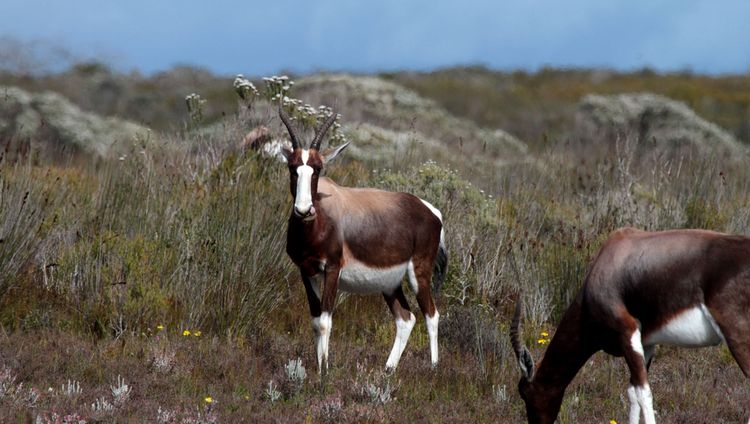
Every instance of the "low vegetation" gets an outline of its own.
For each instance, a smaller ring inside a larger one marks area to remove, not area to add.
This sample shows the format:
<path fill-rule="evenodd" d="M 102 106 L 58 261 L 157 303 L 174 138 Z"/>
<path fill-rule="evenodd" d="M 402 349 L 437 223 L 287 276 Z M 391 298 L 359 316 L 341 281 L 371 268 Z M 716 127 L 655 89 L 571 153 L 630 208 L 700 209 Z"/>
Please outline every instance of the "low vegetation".
<path fill-rule="evenodd" d="M 526 322 L 524 336 L 538 359 L 555 330 L 554 326 L 582 282 L 589 261 L 609 232 L 622 226 L 656 229 L 695 227 L 746 234 L 750 228 L 750 169 L 747 154 L 687 148 L 667 154 L 655 144 L 637 143 L 637 135 L 624 134 L 611 143 L 588 144 L 560 137 L 534 148 L 530 156 L 511 156 L 503 165 L 442 159 L 426 144 L 414 143 L 394 161 L 363 155 L 336 163 L 327 171 L 339 184 L 409 191 L 431 202 L 443 212 L 450 260 L 447 278 L 439 301 L 441 364 L 430 369 L 426 329 L 420 319 L 396 373 L 387 374 L 382 370 L 396 331 L 380 297 L 341 296 L 334 318 L 330 370 L 325 386 L 318 375 L 306 298 L 298 274 L 283 250 L 290 203 L 287 168 L 275 159 L 237 147 L 247 131 L 260 125 L 280 129 L 274 113 L 278 99 L 295 91 L 286 79 L 274 78 L 257 84 L 234 83 L 246 96 L 235 104 L 237 111 L 220 120 L 209 119 L 212 98 L 194 97 L 183 128 L 152 135 L 148 142 L 136 137 L 119 155 L 64 165 L 35 160 L 33 152 L 2 156 L 0 178 L 0 421 L 73 422 L 91 421 L 180 422 L 522 422 L 524 411 L 514 388 L 519 376 L 506 332 L 517 293 L 523 292 Z M 661 422 L 742 422 L 750 415 L 750 387 L 724 346 L 697 351 L 660 348 L 650 376 Z M 627 372 L 623 361 L 599 354 L 586 366 L 570 388 L 559 421 L 563 423 L 626 421 Z M 288 100 L 284 104 L 297 121 L 309 128 L 331 111 Z M 348 111 L 344 108 L 333 144 L 347 138 Z"/>

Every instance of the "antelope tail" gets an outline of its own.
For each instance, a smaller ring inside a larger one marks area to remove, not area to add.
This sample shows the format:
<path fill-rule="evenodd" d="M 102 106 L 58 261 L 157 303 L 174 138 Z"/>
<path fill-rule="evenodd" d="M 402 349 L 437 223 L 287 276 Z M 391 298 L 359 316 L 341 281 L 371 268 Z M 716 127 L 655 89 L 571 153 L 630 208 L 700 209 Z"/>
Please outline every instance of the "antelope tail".
<path fill-rule="evenodd" d="M 446 276 L 447 267 L 448 263 L 448 256 L 441 236 L 441 241 L 439 247 L 437 256 L 433 272 L 433 278 L 432 285 L 433 293 L 436 297 L 439 295 L 441 288 Z"/>

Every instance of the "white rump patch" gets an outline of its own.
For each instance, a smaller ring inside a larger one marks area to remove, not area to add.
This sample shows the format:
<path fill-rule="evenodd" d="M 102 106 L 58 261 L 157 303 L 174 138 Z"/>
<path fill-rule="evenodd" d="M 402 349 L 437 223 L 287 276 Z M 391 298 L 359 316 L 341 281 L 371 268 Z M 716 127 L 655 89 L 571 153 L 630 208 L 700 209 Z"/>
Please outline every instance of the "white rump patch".
<path fill-rule="evenodd" d="M 441 213 L 438 209 L 428 202 L 422 199 L 419 200 L 422 201 L 424 205 L 428 207 L 433 214 L 438 217 L 442 224 L 443 222 L 443 218 Z M 444 239 L 444 231 L 441 227 L 440 240 L 440 246 L 445 246 Z"/>
<path fill-rule="evenodd" d="M 431 204 L 428 202 L 422 199 L 420 199 L 423 203 L 426 206 L 430 209 L 433 214 L 439 218 L 442 223 L 442 215 L 440 211 Z"/>
<path fill-rule="evenodd" d="M 644 344 L 648 345 L 663 344 L 669 344 L 684 347 L 700 347 L 716 345 L 722 342 L 724 338 L 716 322 L 704 304 L 702 304 L 684 311 L 674 317 L 658 330 L 648 336 Z"/>
<path fill-rule="evenodd" d="M 341 271 L 339 281 L 339 288 L 344 291 L 359 294 L 385 293 L 390 294 L 400 285 L 407 270 L 408 262 L 391 267 L 381 268 L 370 267 L 358 261 L 350 260 Z"/>

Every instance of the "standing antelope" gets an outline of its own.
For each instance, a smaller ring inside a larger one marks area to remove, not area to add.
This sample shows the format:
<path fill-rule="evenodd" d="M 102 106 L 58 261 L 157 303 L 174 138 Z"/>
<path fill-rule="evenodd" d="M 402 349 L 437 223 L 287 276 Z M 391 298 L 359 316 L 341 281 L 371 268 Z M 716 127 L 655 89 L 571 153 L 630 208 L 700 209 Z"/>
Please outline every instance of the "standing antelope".
<path fill-rule="evenodd" d="M 396 338 L 385 367 L 393 369 L 397 366 L 416 320 L 410 309 L 402 288 L 403 274 L 408 274 L 409 282 L 426 320 L 433 367 L 438 361 L 438 314 L 431 292 L 431 279 L 435 268 L 435 287 L 437 292 L 444 277 L 447 260 L 444 244 L 441 213 L 429 203 L 410 194 L 342 187 L 327 178 L 320 176 L 323 166 L 331 161 L 347 147 L 348 143 L 326 152 L 320 152 L 320 146 L 326 132 L 336 119 L 336 112 L 317 130 L 308 150 L 302 148 L 286 113 L 280 107 L 279 114 L 290 135 L 292 148 L 283 150 L 290 170 L 290 189 L 294 199 L 294 207 L 288 222 L 287 253 L 300 270 L 308 299 L 316 341 L 317 358 L 320 372 L 328 367 L 328 347 L 332 324 L 332 314 L 338 289 L 359 294 L 382 293 L 396 321 Z"/>
<path fill-rule="evenodd" d="M 659 232 L 646 232 L 628 228 L 615 231 L 600 249 L 576 298 L 564 315 L 541 363 L 536 368 L 528 349 L 519 342 L 520 299 L 510 327 L 511 341 L 523 375 L 519 383 L 519 392 L 526 405 L 529 423 L 553 423 L 558 414 L 565 389 L 590 356 L 601 349 L 613 356 L 624 356 L 631 375 L 627 393 L 630 404 L 629 423 L 638 424 L 642 411 L 646 424 L 655 424 L 652 396 L 647 379 L 647 372 L 657 344 L 669 344 L 684 347 L 701 347 L 715 345 L 725 341 L 745 376 L 750 377 L 750 238 L 700 230 L 678 230 Z"/>

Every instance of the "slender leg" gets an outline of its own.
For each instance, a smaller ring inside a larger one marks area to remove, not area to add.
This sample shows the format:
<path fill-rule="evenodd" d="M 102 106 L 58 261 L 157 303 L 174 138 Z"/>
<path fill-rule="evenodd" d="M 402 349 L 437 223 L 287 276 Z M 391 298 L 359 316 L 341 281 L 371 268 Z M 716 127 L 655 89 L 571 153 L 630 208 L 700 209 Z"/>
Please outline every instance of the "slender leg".
<path fill-rule="evenodd" d="M 747 287 L 750 287 L 750 278 L 738 278 L 729 281 L 724 287 L 723 291 L 712 298 L 707 306 L 707 313 L 716 323 L 717 329 L 722 335 L 729 349 L 745 376 L 750 378 L 750 317 L 746 312 L 750 306 L 750 294 L 738 295 L 736 293 L 747 293 Z"/>
<path fill-rule="evenodd" d="M 331 330 L 332 328 L 332 321 L 331 314 L 327 312 L 322 312 L 320 316 L 313 318 L 313 327 L 316 338 L 316 350 L 319 370 L 322 374 L 328 367 L 328 348 Z"/>
<path fill-rule="evenodd" d="M 395 369 L 406 346 L 413 327 L 416 321 L 415 317 L 410 310 L 408 303 L 401 286 L 400 286 L 390 295 L 384 293 L 383 295 L 388 306 L 395 319 L 396 327 L 396 335 L 392 350 L 387 360 L 386 365 L 386 369 Z"/>
<path fill-rule="evenodd" d="M 325 319 L 322 315 L 320 296 L 320 287 L 317 287 L 317 283 L 312 278 L 302 275 L 308 301 L 312 318 L 312 325 L 316 341 L 316 347 L 317 359 L 320 372 L 322 369 L 322 364 L 324 349 L 324 337 L 328 337 L 323 330 L 325 328 L 330 328 L 330 315 L 326 315 Z M 321 320 L 323 323 L 321 326 Z"/>
<path fill-rule="evenodd" d="M 320 291 L 321 295 L 319 316 L 315 317 L 313 312 L 313 327 L 316 337 L 316 347 L 319 369 L 322 374 L 328 367 L 328 356 L 330 336 L 332 328 L 332 314 L 335 303 L 340 269 L 337 265 L 326 265 L 324 272 L 324 284 Z"/>
<path fill-rule="evenodd" d="M 430 284 L 432 273 L 432 262 L 424 260 L 413 260 L 409 262 L 408 272 L 411 288 L 417 287 L 416 296 L 420 308 L 425 317 L 430 344 L 431 358 L 432 367 L 436 367 L 439 359 L 438 340 L 438 330 L 439 314 L 435 306 L 434 300 L 431 293 Z"/>
<path fill-rule="evenodd" d="M 636 328 L 635 330 L 630 332 L 630 337 L 626 337 L 622 342 L 623 351 L 625 359 L 631 374 L 631 385 L 628 390 L 628 396 L 631 403 L 631 407 L 629 417 L 630 424 L 638 424 L 640 419 L 640 412 L 642 411 L 645 424 L 655 424 L 655 413 L 653 407 L 653 400 L 650 388 L 647 379 L 645 356 L 640 330 Z"/>
<path fill-rule="evenodd" d="M 629 415 L 628 424 L 638 424 L 640 420 L 640 407 L 638 402 L 638 398 L 635 390 L 635 386 L 630 385 L 627 390 L 627 394 L 630 407 L 629 411 Z"/>
<path fill-rule="evenodd" d="M 655 352 L 656 347 L 657 346 L 654 345 L 647 347 L 644 348 L 645 352 L 645 357 L 646 367 L 647 373 L 650 369 L 650 367 L 652 363 Z"/>
<path fill-rule="evenodd" d="M 302 278 L 306 292 L 307 297 L 311 315 L 314 318 L 320 316 L 321 312 L 321 307 L 319 294 L 317 284 L 311 277 L 307 277 L 303 273 Z"/>
<path fill-rule="evenodd" d="M 715 321 L 719 331 L 725 340 L 730 351 L 746 378 L 750 379 L 750 319 L 746 312 L 750 306 L 750 295 L 747 291 L 747 287 L 750 287 L 750 277 L 732 279 L 724 285 L 723 290 L 708 301 L 706 313 Z M 737 293 L 744 293 L 738 297 Z M 747 424 L 750 424 L 749 418 Z"/>

